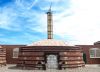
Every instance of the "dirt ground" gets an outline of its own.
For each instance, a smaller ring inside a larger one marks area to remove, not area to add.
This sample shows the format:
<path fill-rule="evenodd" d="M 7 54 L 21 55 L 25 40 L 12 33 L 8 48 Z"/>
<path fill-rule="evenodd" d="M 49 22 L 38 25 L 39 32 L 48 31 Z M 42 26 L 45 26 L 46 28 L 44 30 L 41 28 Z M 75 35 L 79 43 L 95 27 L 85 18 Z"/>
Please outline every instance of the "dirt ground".
<path fill-rule="evenodd" d="M 71 69 L 58 70 L 54 69 L 40 70 L 27 70 L 23 69 L 22 71 L 22 69 L 18 69 L 14 68 L 16 66 L 14 65 L 8 65 L 6 66 L 0 67 L 0 72 L 100 72 L 100 65 L 96 66 L 98 65 L 87 65 L 84 67 Z"/>

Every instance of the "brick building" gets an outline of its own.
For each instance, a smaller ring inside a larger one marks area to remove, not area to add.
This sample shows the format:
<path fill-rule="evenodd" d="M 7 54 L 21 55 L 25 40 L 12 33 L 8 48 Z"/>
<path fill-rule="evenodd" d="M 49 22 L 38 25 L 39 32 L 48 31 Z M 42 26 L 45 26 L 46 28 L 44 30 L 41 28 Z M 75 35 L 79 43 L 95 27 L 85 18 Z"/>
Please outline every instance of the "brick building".
<path fill-rule="evenodd" d="M 53 31 L 52 16 L 51 7 L 47 13 L 47 21 L 48 25 L 47 26 L 47 30 L 48 36 L 46 40 L 42 40 L 42 41 L 35 42 L 29 45 L 0 45 L 1 47 L 6 49 L 6 60 L 7 64 L 17 64 L 18 67 L 22 67 L 43 68 L 43 69 L 50 68 L 54 68 L 59 69 L 71 67 L 73 68 L 74 67 L 80 67 L 84 66 L 84 63 L 91 64 L 100 64 L 100 43 L 99 41 L 94 43 L 94 45 L 82 45 L 70 46 L 65 43 L 65 42 L 53 39 Z"/>
<path fill-rule="evenodd" d="M 87 64 L 100 64 L 100 41 L 96 42 L 92 45 L 75 45 L 81 47 L 83 51 L 83 52 L 86 56 L 86 60 L 85 60 Z"/>

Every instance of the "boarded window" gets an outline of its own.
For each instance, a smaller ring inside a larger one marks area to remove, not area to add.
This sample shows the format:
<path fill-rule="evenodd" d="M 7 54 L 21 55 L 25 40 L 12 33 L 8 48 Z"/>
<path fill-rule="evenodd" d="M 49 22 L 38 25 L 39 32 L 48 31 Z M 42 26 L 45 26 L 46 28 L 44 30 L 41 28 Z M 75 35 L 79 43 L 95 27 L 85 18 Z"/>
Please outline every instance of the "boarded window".
<path fill-rule="evenodd" d="M 90 51 L 90 58 L 100 58 L 100 48 L 91 48 Z"/>
<path fill-rule="evenodd" d="M 14 48 L 13 51 L 13 58 L 18 58 L 19 50 L 19 48 Z"/>

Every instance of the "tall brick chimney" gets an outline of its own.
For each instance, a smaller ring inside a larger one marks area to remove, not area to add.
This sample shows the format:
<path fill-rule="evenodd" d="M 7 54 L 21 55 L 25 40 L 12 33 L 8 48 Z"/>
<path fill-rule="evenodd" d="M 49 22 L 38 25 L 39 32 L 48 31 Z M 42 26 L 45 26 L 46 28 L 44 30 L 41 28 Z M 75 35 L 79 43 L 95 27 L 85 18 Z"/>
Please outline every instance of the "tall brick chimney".
<path fill-rule="evenodd" d="M 53 22 L 52 17 L 51 6 L 50 7 L 47 13 L 47 29 L 48 39 L 53 39 Z"/>

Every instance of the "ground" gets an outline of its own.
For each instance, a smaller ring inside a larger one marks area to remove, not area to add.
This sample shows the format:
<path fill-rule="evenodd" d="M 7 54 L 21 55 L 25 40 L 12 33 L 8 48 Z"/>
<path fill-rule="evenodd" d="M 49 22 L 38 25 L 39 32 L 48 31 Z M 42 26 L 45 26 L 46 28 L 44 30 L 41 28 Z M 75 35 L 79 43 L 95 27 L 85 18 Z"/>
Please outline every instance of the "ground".
<path fill-rule="evenodd" d="M 100 72 L 100 65 L 87 65 L 84 67 L 71 69 L 59 70 L 52 69 L 44 70 L 25 70 L 12 68 L 16 65 L 8 65 L 6 66 L 0 67 L 0 72 Z"/>

